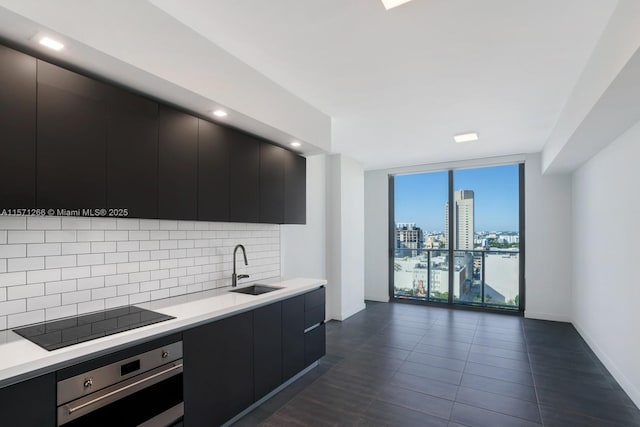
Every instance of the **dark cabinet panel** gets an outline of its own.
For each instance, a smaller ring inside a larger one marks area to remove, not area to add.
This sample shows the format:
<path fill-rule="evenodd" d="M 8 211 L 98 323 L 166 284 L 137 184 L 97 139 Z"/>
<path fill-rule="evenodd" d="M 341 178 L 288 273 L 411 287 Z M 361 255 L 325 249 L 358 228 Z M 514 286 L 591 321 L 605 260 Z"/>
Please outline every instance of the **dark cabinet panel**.
<path fill-rule="evenodd" d="M 302 157 L 292 152 L 287 151 L 285 165 L 285 189 L 284 212 L 284 223 L 291 224 L 306 224 L 306 158 Z"/>
<path fill-rule="evenodd" d="M 198 219 L 212 221 L 229 221 L 229 157 L 230 145 L 233 138 L 234 131 L 210 122 L 199 120 L 198 148 Z"/>
<path fill-rule="evenodd" d="M 289 152 L 281 147 L 266 143 L 260 143 L 260 222 L 269 223 L 275 223 L 279 224 L 284 222 L 285 192 L 285 163 Z"/>
<path fill-rule="evenodd" d="M 247 312 L 185 331 L 183 335 L 184 357 L 184 376 L 185 426 L 219 426 L 252 404 L 254 395 L 253 356 L 253 312 Z"/>
<path fill-rule="evenodd" d="M 21 427 L 29 427 L 52 426 L 56 426 L 56 387 L 55 374 L 52 373 L 22 382 L 0 389 L 0 409 L 1 419 L 0 424 L 4 426 Z"/>
<path fill-rule="evenodd" d="M 324 323 L 319 326 L 305 333 L 305 367 L 316 361 L 325 355 L 326 342 L 325 329 L 325 325 Z"/>
<path fill-rule="evenodd" d="M 107 148 L 107 207 L 112 208 L 127 208 L 129 217 L 142 218 L 156 218 L 158 214 L 158 103 L 115 88 L 110 88 L 107 95 L 108 107 Z"/>
<path fill-rule="evenodd" d="M 283 382 L 294 376 L 305 368 L 304 347 L 304 295 L 300 295 L 289 299 L 282 302 L 282 364 Z"/>
<path fill-rule="evenodd" d="M 96 81 L 53 65 L 38 60 L 37 129 L 37 205 L 42 208 L 85 209 L 106 207 L 106 135 L 107 119 L 105 98 L 106 86 Z"/>
<path fill-rule="evenodd" d="M 305 311 L 310 311 L 315 308 L 319 306 L 324 306 L 326 298 L 326 291 L 325 287 L 321 287 L 304 295 L 305 296 Z"/>
<path fill-rule="evenodd" d="M 260 142 L 256 139 L 248 135 L 241 133 L 237 133 L 234 138 L 230 146 L 230 165 L 234 165 L 230 168 L 229 178 L 230 182 L 229 206 L 230 212 L 230 220 L 237 222 L 259 222 L 259 204 L 260 182 L 259 172 L 260 164 Z"/>
<path fill-rule="evenodd" d="M 159 219 L 175 219 L 192 220 L 197 218 L 197 196 L 198 118 L 165 106 L 160 106 L 159 113 L 159 154 L 158 189 Z"/>
<path fill-rule="evenodd" d="M 325 318 L 325 308 L 324 303 L 323 305 L 317 306 L 305 312 L 304 327 L 306 329 L 318 324 L 324 322 Z"/>
<path fill-rule="evenodd" d="M 282 356 L 283 352 L 282 339 L 282 303 L 276 303 L 263 307 L 253 310 L 254 318 L 254 400 L 256 401 L 263 397 L 282 383 Z"/>
<path fill-rule="evenodd" d="M 34 208 L 36 204 L 36 184 L 35 180 L 36 152 L 36 59 L 6 47 L 0 45 L 0 154 L 0 209 Z"/>

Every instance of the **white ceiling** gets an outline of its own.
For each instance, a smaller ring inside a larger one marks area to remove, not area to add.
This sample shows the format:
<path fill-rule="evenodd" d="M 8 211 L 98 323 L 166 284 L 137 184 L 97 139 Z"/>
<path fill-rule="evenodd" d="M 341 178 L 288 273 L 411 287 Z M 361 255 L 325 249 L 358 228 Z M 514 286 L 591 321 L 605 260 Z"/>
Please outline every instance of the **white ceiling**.
<path fill-rule="evenodd" d="M 386 12 L 380 0 L 218 0 L 149 0 L 155 5 L 291 92 L 332 117 L 332 151 L 344 153 L 359 161 L 368 169 L 457 160 L 540 151 L 551 133 L 563 108 L 618 2 L 614 0 L 415 0 Z M 467 131 L 479 131 L 480 142 L 455 145 L 451 136 Z"/>

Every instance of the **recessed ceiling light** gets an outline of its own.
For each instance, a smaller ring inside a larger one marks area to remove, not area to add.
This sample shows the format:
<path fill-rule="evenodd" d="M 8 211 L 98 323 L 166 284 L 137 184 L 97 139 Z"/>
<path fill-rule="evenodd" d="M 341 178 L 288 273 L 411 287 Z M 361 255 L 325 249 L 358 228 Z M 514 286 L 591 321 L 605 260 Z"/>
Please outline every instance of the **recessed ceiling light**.
<path fill-rule="evenodd" d="M 56 51 L 60 51 L 64 46 L 63 44 L 49 37 L 44 36 L 39 39 L 40 44 L 52 49 Z"/>
<path fill-rule="evenodd" d="M 213 115 L 214 115 L 218 117 L 225 117 L 229 114 L 228 113 L 222 110 L 218 109 L 218 110 L 213 111 Z"/>
<path fill-rule="evenodd" d="M 292 141 L 290 145 L 293 147 L 297 147 L 296 148 L 301 146 L 301 143 L 296 141 L 293 142 Z"/>
<path fill-rule="evenodd" d="M 474 132 L 470 132 L 472 133 L 459 134 L 454 136 L 454 141 L 457 143 L 469 142 L 478 140 L 479 138 L 478 133 Z"/>
<path fill-rule="evenodd" d="M 412 0 L 382 0 L 382 2 L 386 10 L 388 10 L 401 5 L 407 3 Z"/>

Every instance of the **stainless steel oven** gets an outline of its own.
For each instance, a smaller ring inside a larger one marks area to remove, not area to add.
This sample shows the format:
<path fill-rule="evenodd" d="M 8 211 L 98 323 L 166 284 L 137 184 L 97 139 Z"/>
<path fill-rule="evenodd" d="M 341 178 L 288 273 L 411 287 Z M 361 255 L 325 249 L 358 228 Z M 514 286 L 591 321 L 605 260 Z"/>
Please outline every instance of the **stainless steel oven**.
<path fill-rule="evenodd" d="M 181 426 L 184 412 L 183 399 L 183 385 L 182 342 L 180 341 L 135 356 L 127 358 L 57 382 L 57 425 L 66 427 L 87 426 L 131 426 L 154 427 Z"/>

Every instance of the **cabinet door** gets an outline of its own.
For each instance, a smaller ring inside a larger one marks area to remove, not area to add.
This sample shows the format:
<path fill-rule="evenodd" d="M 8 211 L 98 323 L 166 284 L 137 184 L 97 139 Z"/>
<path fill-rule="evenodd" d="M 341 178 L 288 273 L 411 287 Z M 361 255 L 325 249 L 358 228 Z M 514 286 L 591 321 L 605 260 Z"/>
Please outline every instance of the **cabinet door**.
<path fill-rule="evenodd" d="M 37 59 L 0 45 L 0 154 L 0 209 L 34 208 L 36 204 L 36 175 L 35 171 L 36 161 L 36 61 Z"/>
<path fill-rule="evenodd" d="M 276 303 L 263 307 L 259 308 L 253 311 L 254 319 L 254 400 L 257 401 L 276 388 L 282 383 L 282 354 L 283 350 L 282 331 L 282 303 Z"/>
<path fill-rule="evenodd" d="M 52 426 L 56 426 L 56 389 L 55 374 L 49 374 L 41 376 L 0 389 L 0 409 L 1 419 L 0 424 L 4 426 L 21 427 L 29 427 Z"/>
<path fill-rule="evenodd" d="M 260 222 L 269 223 L 275 223 L 279 224 L 284 222 L 285 188 L 285 163 L 288 151 L 280 147 L 266 143 L 260 143 Z"/>
<path fill-rule="evenodd" d="M 306 158 L 298 155 L 292 152 L 287 151 L 285 166 L 285 189 L 284 212 L 284 223 L 291 224 L 306 224 Z"/>
<path fill-rule="evenodd" d="M 229 221 L 229 147 L 235 131 L 203 120 L 199 120 L 198 147 L 198 219 L 212 221 Z"/>
<path fill-rule="evenodd" d="M 185 426 L 219 426 L 252 404 L 254 391 L 253 362 L 253 312 L 248 312 L 185 331 L 183 335 L 184 357 L 184 376 Z"/>
<path fill-rule="evenodd" d="M 259 212 L 259 179 L 260 157 L 260 144 L 258 140 L 248 135 L 236 131 L 233 141 L 230 145 L 230 160 L 229 162 L 232 166 L 230 170 L 230 191 L 229 198 L 230 220 L 236 222 L 258 222 L 260 217 Z"/>
<path fill-rule="evenodd" d="M 282 347 L 283 383 L 301 371 L 305 368 L 304 349 L 304 295 L 300 295 L 282 302 Z"/>
<path fill-rule="evenodd" d="M 308 366 L 325 355 L 326 344 L 325 325 L 324 323 L 306 333 L 305 334 L 305 365 Z"/>
<path fill-rule="evenodd" d="M 159 110 L 159 178 L 158 183 L 159 219 L 173 219 L 192 220 L 197 218 L 197 169 L 198 119 L 192 116 L 169 107 L 161 106 Z"/>
<path fill-rule="evenodd" d="M 69 209 L 89 209 L 106 207 L 106 150 L 107 122 L 106 105 L 104 98 L 106 86 L 96 81 L 45 62 L 38 60 L 37 129 L 37 205 L 42 208 Z"/>
<path fill-rule="evenodd" d="M 108 94 L 109 111 L 107 133 L 107 204 L 108 208 L 128 209 L 128 216 L 136 218 L 156 218 L 158 214 L 158 104 L 142 97 L 114 88 L 110 88 Z"/>

